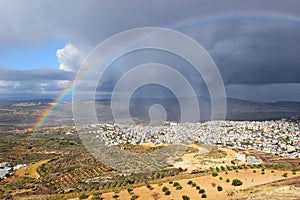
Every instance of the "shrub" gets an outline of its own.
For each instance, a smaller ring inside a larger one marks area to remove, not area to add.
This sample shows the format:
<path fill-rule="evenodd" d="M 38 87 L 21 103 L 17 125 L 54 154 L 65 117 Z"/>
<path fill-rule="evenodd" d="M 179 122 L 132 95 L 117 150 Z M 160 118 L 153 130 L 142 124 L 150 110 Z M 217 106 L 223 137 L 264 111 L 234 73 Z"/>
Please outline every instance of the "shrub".
<path fill-rule="evenodd" d="M 86 199 L 90 196 L 88 195 L 83 193 L 83 195 L 82 193 L 79 197 L 79 199 Z"/>
<path fill-rule="evenodd" d="M 220 167 L 222 171 L 225 171 L 225 168 L 226 167 L 222 166 Z"/>
<path fill-rule="evenodd" d="M 204 189 L 200 189 L 199 192 L 200 193 L 205 193 L 205 190 Z"/>
<path fill-rule="evenodd" d="M 202 194 L 201 197 L 202 198 L 207 198 L 207 195 L 206 194 Z"/>
<path fill-rule="evenodd" d="M 230 181 L 230 179 L 227 178 L 226 181 L 228 184 Z"/>
<path fill-rule="evenodd" d="M 224 190 L 223 189 L 222 186 L 217 186 L 217 190 L 220 191 Z"/>
<path fill-rule="evenodd" d="M 171 193 L 168 189 L 166 192 L 165 190 L 165 195 L 170 195 Z"/>
<path fill-rule="evenodd" d="M 274 170 L 272 170 L 271 173 L 274 173 Z"/>
<path fill-rule="evenodd" d="M 195 187 L 196 185 L 197 184 L 193 182 L 192 185 L 192 187 Z"/>
<path fill-rule="evenodd" d="M 169 184 L 173 184 L 173 181 L 169 181 Z"/>
<path fill-rule="evenodd" d="M 116 194 L 112 196 L 114 197 L 112 198 L 116 199 L 120 196 Z"/>
<path fill-rule="evenodd" d="M 174 182 L 173 186 L 175 187 L 181 185 L 177 182 Z"/>
<path fill-rule="evenodd" d="M 130 193 L 134 190 L 131 188 L 129 188 L 127 189 L 128 193 Z"/>
<path fill-rule="evenodd" d="M 223 178 L 221 177 L 219 177 L 219 180 L 223 180 Z"/>
<path fill-rule="evenodd" d="M 218 176 L 218 173 L 216 172 L 212 172 L 212 176 L 214 177 Z"/>
<path fill-rule="evenodd" d="M 200 186 L 196 186 L 196 189 L 199 190 L 200 190 Z"/>
<path fill-rule="evenodd" d="M 241 180 L 237 179 L 235 179 L 232 181 L 232 185 L 235 186 L 241 186 L 243 184 Z"/>
<path fill-rule="evenodd" d="M 281 176 L 286 177 L 287 177 L 287 175 L 289 174 L 285 173 Z"/>
<path fill-rule="evenodd" d="M 212 187 L 216 187 L 216 183 L 213 182 L 211 183 Z"/>
<path fill-rule="evenodd" d="M 190 180 L 188 181 L 188 185 L 192 185 L 193 182 Z"/>
<path fill-rule="evenodd" d="M 131 198 L 130 200 L 135 200 L 139 198 L 139 196 L 134 194 Z"/>
<path fill-rule="evenodd" d="M 260 173 L 263 175 L 266 173 L 264 171 Z"/>
<path fill-rule="evenodd" d="M 177 187 L 176 185 L 176 190 L 181 190 L 183 188 L 181 187 L 183 186 L 179 185 Z"/>
<path fill-rule="evenodd" d="M 219 167 L 216 167 L 216 171 L 219 172 L 220 172 L 220 171 Z"/>
<path fill-rule="evenodd" d="M 253 170 L 253 173 L 256 173 L 256 170 Z"/>
<path fill-rule="evenodd" d="M 164 192 L 168 191 L 168 189 L 165 185 L 162 189 L 162 192 Z"/>
<path fill-rule="evenodd" d="M 186 196 L 188 195 L 183 195 L 182 198 L 184 200 L 190 200 L 190 197 Z"/>

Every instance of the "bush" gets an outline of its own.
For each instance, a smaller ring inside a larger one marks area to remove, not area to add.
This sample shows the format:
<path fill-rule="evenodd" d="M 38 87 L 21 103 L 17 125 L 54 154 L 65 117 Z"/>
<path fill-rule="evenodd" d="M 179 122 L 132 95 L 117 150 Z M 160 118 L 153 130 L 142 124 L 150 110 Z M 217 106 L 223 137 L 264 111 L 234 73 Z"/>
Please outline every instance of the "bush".
<path fill-rule="evenodd" d="M 173 184 L 173 181 L 169 181 L 169 184 Z"/>
<path fill-rule="evenodd" d="M 226 167 L 222 166 L 220 167 L 222 171 L 225 171 L 225 168 Z"/>
<path fill-rule="evenodd" d="M 128 188 L 127 190 L 129 194 L 134 190 L 132 188 Z"/>
<path fill-rule="evenodd" d="M 207 198 L 207 195 L 206 194 L 202 194 L 201 197 L 202 198 Z"/>
<path fill-rule="evenodd" d="M 112 197 L 115 199 L 116 199 L 120 196 L 116 194 Z"/>
<path fill-rule="evenodd" d="M 188 181 L 188 185 L 192 185 L 193 182 L 190 180 Z"/>
<path fill-rule="evenodd" d="M 227 178 L 226 181 L 228 184 L 230 181 L 230 179 Z"/>
<path fill-rule="evenodd" d="M 266 173 L 264 171 L 260 173 L 263 175 Z"/>
<path fill-rule="evenodd" d="M 196 189 L 199 190 L 200 190 L 200 186 L 196 186 Z"/>
<path fill-rule="evenodd" d="M 135 200 L 139 198 L 139 196 L 137 195 L 133 195 L 130 200 Z"/>
<path fill-rule="evenodd" d="M 281 176 L 286 177 L 287 177 L 287 175 L 289 174 L 285 173 Z"/>
<path fill-rule="evenodd" d="M 200 189 L 199 191 L 200 195 L 201 193 L 205 193 L 205 190 L 204 189 Z"/>
<path fill-rule="evenodd" d="M 82 193 L 79 197 L 79 199 L 86 199 L 90 196 L 88 195 L 83 193 L 83 195 Z"/>
<path fill-rule="evenodd" d="M 223 189 L 222 186 L 217 186 L 217 190 L 220 191 L 224 190 Z"/>
<path fill-rule="evenodd" d="M 223 178 L 221 177 L 219 177 L 219 180 L 223 180 Z"/>
<path fill-rule="evenodd" d="M 256 173 L 256 170 L 253 170 L 253 173 Z"/>
<path fill-rule="evenodd" d="M 192 185 L 192 187 L 195 187 L 196 185 L 197 184 L 193 182 Z"/>
<path fill-rule="evenodd" d="M 212 176 L 214 177 L 218 176 L 218 173 L 216 172 L 212 172 Z"/>
<path fill-rule="evenodd" d="M 176 190 L 181 190 L 183 188 L 181 187 L 183 186 L 179 185 L 177 187 L 176 185 Z"/>
<path fill-rule="evenodd" d="M 173 186 L 175 187 L 181 185 L 177 182 L 174 182 Z"/>
<path fill-rule="evenodd" d="M 162 189 L 162 192 L 164 192 L 168 191 L 168 189 L 165 185 Z"/>
<path fill-rule="evenodd" d="M 182 198 L 184 200 L 190 200 L 190 197 L 186 196 L 188 195 L 183 195 Z"/>
<path fill-rule="evenodd" d="M 235 179 L 232 181 L 232 185 L 235 186 L 241 186 L 243 184 L 241 180 L 237 179 Z"/>
<path fill-rule="evenodd" d="M 168 189 L 166 192 L 165 190 L 165 195 L 170 195 L 171 193 Z"/>

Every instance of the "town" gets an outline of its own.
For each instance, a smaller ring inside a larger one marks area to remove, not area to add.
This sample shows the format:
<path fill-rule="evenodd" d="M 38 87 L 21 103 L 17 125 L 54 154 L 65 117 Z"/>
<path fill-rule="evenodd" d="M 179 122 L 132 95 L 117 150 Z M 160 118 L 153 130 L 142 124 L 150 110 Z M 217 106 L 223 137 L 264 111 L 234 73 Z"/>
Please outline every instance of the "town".
<path fill-rule="evenodd" d="M 162 126 L 133 125 L 109 124 L 105 124 L 91 125 L 86 129 L 84 133 L 91 134 L 93 135 L 92 140 L 110 146 L 122 144 L 128 144 L 139 145 L 148 143 L 152 143 L 157 145 L 164 144 L 176 144 L 183 143 L 187 144 L 198 143 L 213 145 L 220 147 L 225 147 L 243 150 L 254 150 L 273 154 L 285 158 L 299 158 L 300 148 L 300 132 L 298 124 L 282 119 L 283 120 L 271 121 L 211 121 L 200 123 L 183 123 L 167 122 Z"/>

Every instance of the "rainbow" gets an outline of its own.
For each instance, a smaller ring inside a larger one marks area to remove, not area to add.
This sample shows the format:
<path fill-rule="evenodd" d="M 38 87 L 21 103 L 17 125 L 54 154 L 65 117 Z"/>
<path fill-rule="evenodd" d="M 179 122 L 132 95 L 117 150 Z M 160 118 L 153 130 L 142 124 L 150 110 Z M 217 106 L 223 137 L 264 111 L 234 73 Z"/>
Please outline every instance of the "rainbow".
<path fill-rule="evenodd" d="M 254 11 L 250 12 L 234 12 L 220 13 L 212 15 L 200 15 L 194 16 L 190 18 L 170 24 L 164 26 L 165 28 L 176 29 L 184 28 L 184 27 L 209 23 L 215 22 L 232 19 L 262 19 L 288 22 L 291 23 L 300 23 L 300 17 L 286 13 L 282 13 L 271 11 Z M 51 112 L 61 103 L 65 96 L 69 94 L 73 89 L 76 82 L 75 78 L 68 86 L 57 95 L 54 102 L 47 107 L 41 116 L 36 123 L 33 129 L 35 131 L 37 131 L 43 126 Z M 79 80 L 84 77 L 77 77 L 78 81 Z M 87 71 L 84 76 L 88 73 Z"/>

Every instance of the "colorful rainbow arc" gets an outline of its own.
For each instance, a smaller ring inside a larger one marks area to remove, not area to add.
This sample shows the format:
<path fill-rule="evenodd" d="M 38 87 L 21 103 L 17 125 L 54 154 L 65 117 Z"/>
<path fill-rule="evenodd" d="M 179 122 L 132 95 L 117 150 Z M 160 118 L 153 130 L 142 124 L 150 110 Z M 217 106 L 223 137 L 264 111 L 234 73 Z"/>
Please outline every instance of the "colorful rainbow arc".
<path fill-rule="evenodd" d="M 242 18 L 249 19 L 265 19 L 270 20 L 287 21 L 293 23 L 300 23 L 300 17 L 296 16 L 285 13 L 281 13 L 268 11 L 260 12 L 262 11 L 255 11 L 253 12 L 246 12 L 224 13 L 213 15 L 201 16 L 197 16 L 165 26 L 167 28 L 175 29 L 187 26 L 213 22 L 229 19 L 238 19 Z M 74 88 L 76 82 L 74 79 L 65 89 L 61 91 L 55 99 L 54 103 L 53 103 L 46 109 L 38 120 L 34 127 L 34 131 L 38 131 L 43 125 L 52 111 L 57 107 L 68 93 Z M 78 81 L 79 80 L 84 77 L 79 77 Z"/>

